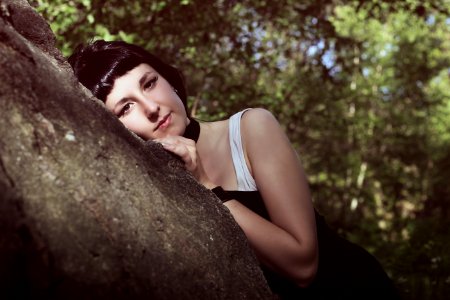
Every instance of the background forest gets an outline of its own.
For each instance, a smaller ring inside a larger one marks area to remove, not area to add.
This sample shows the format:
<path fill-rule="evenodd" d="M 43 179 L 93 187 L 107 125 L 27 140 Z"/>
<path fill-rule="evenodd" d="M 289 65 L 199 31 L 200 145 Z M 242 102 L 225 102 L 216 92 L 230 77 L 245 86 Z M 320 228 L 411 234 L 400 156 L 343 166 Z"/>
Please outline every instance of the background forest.
<path fill-rule="evenodd" d="M 68 56 L 79 43 L 98 38 L 110 40 L 120 39 L 141 45 L 182 70 L 186 78 L 193 115 L 204 120 L 221 119 L 245 107 L 263 107 L 272 111 L 282 124 L 301 157 L 311 184 L 315 205 L 333 227 L 349 239 L 363 245 L 381 261 L 400 289 L 405 299 L 444 299 L 450 292 L 450 218 L 450 0 L 422 1 L 347 1 L 325 0 L 316 1 L 190 0 L 109 0 L 29 0 L 31 4 L 48 20 L 57 37 L 59 48 Z"/>

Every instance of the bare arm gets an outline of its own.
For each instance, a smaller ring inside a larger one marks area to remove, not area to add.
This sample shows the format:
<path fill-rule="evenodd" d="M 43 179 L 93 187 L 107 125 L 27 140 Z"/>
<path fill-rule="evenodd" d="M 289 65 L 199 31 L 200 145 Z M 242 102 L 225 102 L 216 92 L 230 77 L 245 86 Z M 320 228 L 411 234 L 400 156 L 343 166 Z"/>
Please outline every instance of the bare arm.
<path fill-rule="evenodd" d="M 308 187 L 304 173 L 296 154 L 275 118 L 267 111 L 260 109 L 253 109 L 245 113 L 242 118 L 241 129 L 245 151 L 249 161 L 252 172 L 271 219 L 271 223 L 251 211 L 237 201 L 233 200 L 225 203 L 237 222 L 243 230 L 260 260 L 267 266 L 291 279 L 301 286 L 307 286 L 314 277 L 317 270 L 318 258 L 318 250 L 314 212 Z"/>

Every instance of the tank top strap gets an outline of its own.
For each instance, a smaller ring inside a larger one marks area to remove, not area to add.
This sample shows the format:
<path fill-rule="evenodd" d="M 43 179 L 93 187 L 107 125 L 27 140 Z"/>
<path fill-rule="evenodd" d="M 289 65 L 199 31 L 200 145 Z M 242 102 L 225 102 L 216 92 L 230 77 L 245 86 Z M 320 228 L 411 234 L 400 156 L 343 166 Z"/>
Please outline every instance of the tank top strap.
<path fill-rule="evenodd" d="M 229 137 L 231 152 L 235 173 L 236 173 L 238 190 L 241 191 L 257 191 L 256 183 L 249 170 L 246 162 L 243 148 L 240 128 L 241 120 L 242 115 L 249 109 L 246 109 L 233 115 L 229 119 Z"/>

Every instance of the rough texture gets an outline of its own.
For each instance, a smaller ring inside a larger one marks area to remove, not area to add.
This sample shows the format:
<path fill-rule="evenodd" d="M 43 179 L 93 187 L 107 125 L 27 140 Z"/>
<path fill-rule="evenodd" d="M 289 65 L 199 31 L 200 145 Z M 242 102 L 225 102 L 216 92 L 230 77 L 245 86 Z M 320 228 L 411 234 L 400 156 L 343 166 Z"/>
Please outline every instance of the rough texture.
<path fill-rule="evenodd" d="M 0 299 L 45 298 L 50 299 L 142 299 L 267 299 L 272 297 L 263 276 L 242 232 L 226 209 L 210 192 L 199 185 L 182 167 L 180 162 L 154 143 L 145 143 L 128 131 L 77 83 L 60 52 L 54 48 L 54 37 L 45 21 L 24 1 L 12 1 L 0 0 L 0 136 Z"/>

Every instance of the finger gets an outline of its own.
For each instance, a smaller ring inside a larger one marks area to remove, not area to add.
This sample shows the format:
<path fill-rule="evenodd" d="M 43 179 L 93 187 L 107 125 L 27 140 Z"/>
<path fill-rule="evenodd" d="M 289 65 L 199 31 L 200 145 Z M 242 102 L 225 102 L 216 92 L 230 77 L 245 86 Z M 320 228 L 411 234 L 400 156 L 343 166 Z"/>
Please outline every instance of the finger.
<path fill-rule="evenodd" d="M 180 144 L 174 144 L 162 143 L 162 146 L 167 150 L 173 153 L 181 158 L 185 164 L 186 168 L 191 171 L 196 169 L 195 168 L 195 164 L 196 158 L 192 158 L 192 152 L 191 152 L 186 145 Z"/>
<path fill-rule="evenodd" d="M 189 152 L 191 156 L 197 156 L 197 151 L 195 142 L 192 140 L 177 136 L 169 136 L 171 137 L 167 137 L 160 139 L 158 139 L 158 142 L 162 144 L 164 146 L 169 150 L 173 150 L 177 151 L 178 150 L 182 151 L 185 149 L 182 147 L 186 147 L 186 148 Z M 179 146 L 181 148 L 176 148 Z"/>
<path fill-rule="evenodd" d="M 162 143 L 181 144 L 183 144 L 191 146 L 195 146 L 195 142 L 193 140 L 185 138 L 181 136 L 169 136 L 162 138 L 153 140 Z"/>
<path fill-rule="evenodd" d="M 161 143 L 165 149 L 175 154 L 181 158 L 184 162 L 187 169 L 192 172 L 195 172 L 197 165 L 197 152 L 196 145 L 194 141 L 180 136 L 169 136 L 156 140 Z"/>

